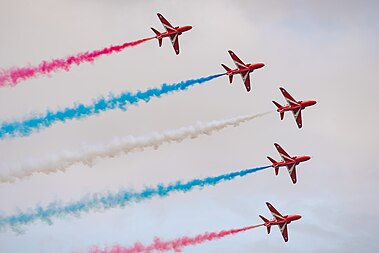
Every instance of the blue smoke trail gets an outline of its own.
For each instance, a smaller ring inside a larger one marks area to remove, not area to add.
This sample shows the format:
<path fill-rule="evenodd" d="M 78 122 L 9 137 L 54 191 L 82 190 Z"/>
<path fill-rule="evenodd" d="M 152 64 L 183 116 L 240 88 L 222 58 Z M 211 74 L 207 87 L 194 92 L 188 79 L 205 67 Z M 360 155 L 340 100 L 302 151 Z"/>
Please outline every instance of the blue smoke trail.
<path fill-rule="evenodd" d="M 8 225 L 16 230 L 18 225 L 24 225 L 39 220 L 45 221 L 52 225 L 51 217 L 59 217 L 67 215 L 73 215 L 77 216 L 81 213 L 85 213 L 91 211 L 91 210 L 98 211 L 116 207 L 122 207 L 131 202 L 138 202 L 158 196 L 159 197 L 165 197 L 174 192 L 187 192 L 197 187 L 201 189 L 206 186 L 213 186 L 224 181 L 229 181 L 234 179 L 237 177 L 243 177 L 255 172 L 269 168 L 270 166 L 263 166 L 265 167 L 252 168 L 213 177 L 209 177 L 201 179 L 194 179 L 187 182 L 178 181 L 167 185 L 159 184 L 154 187 L 147 187 L 139 192 L 122 190 L 116 193 L 109 193 L 103 194 L 99 193 L 90 195 L 78 201 L 65 204 L 54 202 L 45 207 L 38 206 L 31 210 L 6 217 L 0 217 L 0 230 Z"/>
<path fill-rule="evenodd" d="M 102 97 L 96 100 L 90 105 L 78 104 L 73 107 L 64 109 L 57 111 L 47 111 L 46 113 L 38 115 L 33 115 L 21 121 L 6 122 L 0 123 L 0 140 L 6 136 L 28 136 L 34 131 L 51 126 L 54 122 L 64 122 L 71 119 L 80 119 L 91 115 L 98 114 L 103 111 L 119 108 L 123 110 L 127 110 L 127 105 L 131 105 L 136 104 L 142 100 L 146 102 L 149 102 L 151 98 L 156 97 L 176 91 L 180 91 L 185 90 L 192 86 L 204 83 L 224 75 L 225 74 L 218 74 L 205 77 L 183 81 L 178 83 L 168 84 L 163 84 L 158 88 L 153 88 L 143 91 L 138 91 L 134 93 L 128 92 L 124 92 L 117 96 L 111 95 L 107 97 Z"/>

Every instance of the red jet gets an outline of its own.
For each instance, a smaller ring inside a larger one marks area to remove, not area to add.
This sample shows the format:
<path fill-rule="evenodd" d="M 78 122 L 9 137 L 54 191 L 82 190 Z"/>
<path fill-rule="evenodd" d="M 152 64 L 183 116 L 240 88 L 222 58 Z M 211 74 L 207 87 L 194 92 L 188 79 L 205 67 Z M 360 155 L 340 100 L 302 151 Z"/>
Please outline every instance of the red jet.
<path fill-rule="evenodd" d="M 265 66 L 266 65 L 262 63 L 248 64 L 243 63 L 242 60 L 239 59 L 235 53 L 230 50 L 228 51 L 235 64 L 237 68 L 232 70 L 230 68 L 223 64 L 221 64 L 223 68 L 228 72 L 225 73 L 229 76 L 229 80 L 231 84 L 233 80 L 233 75 L 238 74 L 240 74 L 242 78 L 245 85 L 247 91 L 249 92 L 251 88 L 250 85 L 250 73 L 257 69 L 261 68 Z"/>
<path fill-rule="evenodd" d="M 284 88 L 280 87 L 280 90 L 285 98 L 288 104 L 288 105 L 283 106 L 278 103 L 274 101 L 272 101 L 277 107 L 278 109 L 276 110 L 280 113 L 280 117 L 282 121 L 284 118 L 284 112 L 287 111 L 292 111 L 293 114 L 295 119 L 298 126 L 298 128 L 302 128 L 302 119 L 301 110 L 302 110 L 317 103 L 315 100 L 300 101 L 296 101 Z"/>
<path fill-rule="evenodd" d="M 264 217 L 260 215 L 258 216 L 264 221 L 264 225 L 268 228 L 267 229 L 268 234 L 270 234 L 271 226 L 276 225 L 278 225 L 285 242 L 289 241 L 288 240 L 288 236 L 287 225 L 291 223 L 293 221 L 298 220 L 303 217 L 300 215 L 281 215 L 270 203 L 266 202 L 266 204 L 273 216 L 273 219 L 269 220 Z"/>
<path fill-rule="evenodd" d="M 309 156 L 292 156 L 294 157 L 289 156 L 287 152 L 279 145 L 279 144 L 275 143 L 274 144 L 278 152 L 283 160 L 281 161 L 276 161 L 270 157 L 268 155 L 267 158 L 272 162 L 272 166 L 275 170 L 275 174 L 278 175 L 279 169 L 281 167 L 286 166 L 287 168 L 293 183 L 294 185 L 297 181 L 296 170 L 296 165 L 297 165 L 302 162 L 304 162 L 312 158 Z"/>
<path fill-rule="evenodd" d="M 166 31 L 166 32 L 161 33 L 152 27 L 151 28 L 154 32 L 156 34 L 155 38 L 157 38 L 159 43 L 159 47 L 163 46 L 162 45 L 162 39 L 165 37 L 169 37 L 170 39 L 176 54 L 178 55 L 179 53 L 179 43 L 178 38 L 182 33 L 192 29 L 192 26 L 174 27 L 159 13 L 157 13 L 157 15 Z"/>

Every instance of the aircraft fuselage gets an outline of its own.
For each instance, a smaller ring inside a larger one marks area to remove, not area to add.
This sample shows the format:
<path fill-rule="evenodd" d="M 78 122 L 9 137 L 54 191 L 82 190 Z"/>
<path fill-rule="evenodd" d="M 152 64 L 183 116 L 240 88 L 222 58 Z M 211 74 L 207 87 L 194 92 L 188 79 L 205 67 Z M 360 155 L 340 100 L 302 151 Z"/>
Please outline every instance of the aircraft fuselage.
<path fill-rule="evenodd" d="M 298 165 L 299 163 L 307 161 L 311 159 L 311 157 L 309 156 L 293 156 L 295 157 L 291 157 L 292 161 L 280 161 L 274 164 L 273 163 L 273 167 L 277 167 L 290 166 L 294 164 Z"/>
<path fill-rule="evenodd" d="M 234 74 L 239 74 L 247 72 L 251 73 L 252 72 L 256 69 L 258 69 L 263 67 L 266 65 L 263 63 L 256 63 L 252 64 L 247 64 L 247 68 L 238 68 L 228 71 L 230 73 L 226 73 L 229 75 L 231 74 L 236 75 Z"/>
<path fill-rule="evenodd" d="M 265 224 L 265 226 L 270 225 L 270 226 L 274 225 L 278 225 L 285 224 L 285 223 L 289 224 L 293 221 L 301 219 L 303 217 L 300 215 L 296 214 L 294 215 L 286 215 L 285 214 L 284 219 L 279 220 L 274 218 L 268 221 L 269 224 Z"/>
<path fill-rule="evenodd" d="M 302 110 L 317 103 L 317 101 L 313 100 L 308 100 L 306 101 L 298 101 L 298 105 L 288 105 L 282 106 L 282 107 L 277 109 L 278 112 L 292 111 L 295 110 L 300 109 Z"/>
<path fill-rule="evenodd" d="M 168 37 L 172 35 L 176 35 L 176 34 L 180 35 L 184 32 L 188 31 L 192 29 L 192 26 L 185 26 L 181 27 L 175 27 L 175 30 L 173 31 L 169 31 L 161 33 L 159 34 L 161 35 L 157 35 L 156 38 L 161 38 Z"/>

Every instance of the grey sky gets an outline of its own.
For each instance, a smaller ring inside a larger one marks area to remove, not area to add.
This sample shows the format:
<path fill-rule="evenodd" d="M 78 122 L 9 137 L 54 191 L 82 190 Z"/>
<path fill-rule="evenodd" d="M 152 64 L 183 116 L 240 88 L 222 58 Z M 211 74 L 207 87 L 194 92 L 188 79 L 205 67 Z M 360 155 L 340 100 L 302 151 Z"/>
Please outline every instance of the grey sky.
<path fill-rule="evenodd" d="M 247 94 L 238 76 L 232 86 L 224 76 L 200 87 L 151 101 L 123 112 L 117 110 L 86 119 L 59 124 L 28 137 L 0 141 L 0 170 L 4 171 L 7 164 L 75 148 L 83 143 L 103 143 L 115 136 L 137 135 L 189 125 L 199 120 L 205 121 L 273 110 L 272 100 L 285 103 L 278 89 L 282 85 L 297 99 L 317 99 L 317 105 L 303 112 L 303 130 L 298 130 L 290 113 L 282 123 L 276 113 L 242 126 L 178 144 L 166 145 L 161 148 L 99 161 L 93 168 L 74 166 L 64 173 L 49 176 L 39 175 L 13 185 L 0 185 L 0 210 L 5 214 L 55 200 L 76 200 L 87 193 L 130 188 L 140 189 L 145 185 L 211 175 L 268 164 L 267 155 L 278 158 L 272 142 L 278 142 L 292 155 L 311 155 L 313 159 L 298 167 L 298 185 L 292 185 L 286 170 L 276 177 L 271 169 L 218 186 L 185 194 L 179 193 L 164 199 L 156 199 L 105 212 L 54 220 L 53 226 L 38 222 L 24 228 L 24 234 L 18 235 L 11 231 L 0 231 L 0 252 L 69 252 L 73 250 L 84 250 L 93 245 L 132 244 L 138 240 L 148 243 L 157 235 L 167 239 L 259 223 L 258 213 L 270 217 L 264 202 L 269 201 L 284 213 L 300 213 L 304 218 L 289 226 L 289 244 L 284 244 L 277 228 L 267 237 L 264 227 L 221 240 L 187 248 L 183 252 L 375 252 L 379 250 L 376 240 L 377 227 L 379 163 L 376 157 L 379 146 L 377 110 L 377 72 L 379 60 L 379 5 L 377 1 L 96 1 L 0 0 L 0 67 L 38 64 L 41 60 L 55 58 L 134 40 L 153 35 L 150 26 L 163 30 L 155 14 L 160 11 L 174 25 L 192 25 L 194 29 L 180 37 L 181 54 L 176 57 L 167 39 L 159 49 L 157 41 L 150 41 L 138 47 L 73 68 L 70 72 L 61 72 L 20 83 L 16 88 L 0 89 L 0 120 L 18 119 L 29 113 L 65 107 L 77 101 L 90 102 L 92 98 L 112 92 L 141 89 L 222 72 L 221 63 L 233 66 L 226 50 L 233 49 L 245 62 L 264 62 L 267 66 L 251 74 L 252 92 Z"/>

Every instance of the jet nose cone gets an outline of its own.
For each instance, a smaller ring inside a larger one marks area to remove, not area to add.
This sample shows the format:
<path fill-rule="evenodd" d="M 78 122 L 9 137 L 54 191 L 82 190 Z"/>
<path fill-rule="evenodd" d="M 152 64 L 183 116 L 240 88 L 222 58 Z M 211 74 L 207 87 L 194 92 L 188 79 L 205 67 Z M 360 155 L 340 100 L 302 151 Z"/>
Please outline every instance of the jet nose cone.
<path fill-rule="evenodd" d="M 302 216 L 301 215 L 295 214 L 296 215 L 292 215 L 291 218 L 292 221 L 298 220 L 302 218 Z"/>
<path fill-rule="evenodd" d="M 186 26 L 185 29 L 187 31 L 192 29 L 192 26 Z"/>
<path fill-rule="evenodd" d="M 261 68 L 265 66 L 265 64 L 264 63 L 260 63 L 258 64 L 259 68 Z"/>
<path fill-rule="evenodd" d="M 310 103 L 312 105 L 314 105 L 318 102 L 315 100 L 311 100 Z"/>
<path fill-rule="evenodd" d="M 307 161 L 311 159 L 311 157 L 309 156 L 304 156 L 304 160 Z"/>

